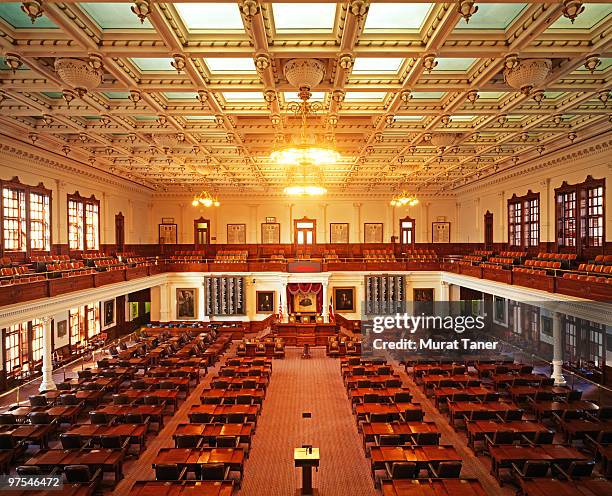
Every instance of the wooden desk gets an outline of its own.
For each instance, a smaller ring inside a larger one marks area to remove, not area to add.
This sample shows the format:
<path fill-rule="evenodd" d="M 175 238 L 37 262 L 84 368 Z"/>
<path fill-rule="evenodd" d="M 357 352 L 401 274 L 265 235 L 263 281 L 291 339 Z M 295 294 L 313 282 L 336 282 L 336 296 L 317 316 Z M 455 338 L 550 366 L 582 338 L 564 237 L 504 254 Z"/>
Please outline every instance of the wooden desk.
<path fill-rule="evenodd" d="M 37 444 L 43 449 L 48 447 L 48 437 L 51 432 L 55 430 L 55 425 L 49 425 L 15 424 L 13 425 L 0 425 L 0 433 L 6 434 L 10 434 L 18 440 L 24 440 L 31 441 L 35 444 Z"/>
<path fill-rule="evenodd" d="M 209 389 L 203 391 L 200 397 L 200 401 L 203 402 L 205 398 L 214 398 L 221 401 L 226 400 L 230 400 L 234 402 L 240 396 L 251 396 L 256 404 L 261 404 L 265 396 L 265 389 L 254 389 L 244 388 L 242 389 L 232 389 L 228 390 L 222 389 Z"/>
<path fill-rule="evenodd" d="M 311 324 L 291 323 L 274 323 L 272 327 L 272 331 L 275 336 L 283 339 L 286 345 L 291 346 L 302 346 L 306 344 L 313 346 L 323 346 L 327 344 L 329 337 L 338 335 L 338 325 L 331 323 L 315 323 Z"/>
<path fill-rule="evenodd" d="M 349 390 L 349 396 L 353 404 L 363 402 L 364 396 L 370 394 L 374 394 L 380 397 L 390 400 L 394 397 L 396 393 L 401 392 L 406 393 L 410 393 L 410 390 L 407 388 L 398 387 L 400 388 L 384 388 L 380 389 L 374 388 L 357 388 Z"/>
<path fill-rule="evenodd" d="M 444 381 L 451 381 L 458 386 L 465 386 L 468 382 L 480 385 L 480 380 L 476 377 L 472 375 L 465 374 L 455 375 L 445 375 L 441 374 L 439 375 L 431 375 L 423 376 L 422 380 L 425 389 L 431 388 L 435 386 L 439 386 L 440 383 Z"/>
<path fill-rule="evenodd" d="M 352 389 L 356 388 L 358 382 L 363 380 L 368 381 L 372 384 L 381 388 L 385 387 L 386 382 L 390 380 L 401 380 L 399 374 L 394 374 L 390 375 L 377 375 L 371 376 L 363 375 L 355 376 L 357 375 L 349 376 L 345 377 L 345 384 L 348 389 Z"/>
<path fill-rule="evenodd" d="M 474 412 L 480 412 L 485 415 L 488 414 L 491 420 L 497 418 L 497 414 L 506 413 L 511 411 L 516 412 L 522 411 L 518 406 L 513 403 L 499 402 L 488 402 L 484 403 L 476 402 L 451 402 L 449 406 L 450 421 L 452 426 L 454 426 L 456 421 L 461 419 L 465 416 L 469 417 Z"/>
<path fill-rule="evenodd" d="M 599 406 L 591 402 L 583 400 L 570 402 L 549 401 L 535 402 L 531 404 L 536 414 L 536 418 L 540 420 L 553 414 L 553 413 L 560 414 L 566 411 L 570 411 L 574 412 L 581 411 L 595 411 L 599 410 Z"/>
<path fill-rule="evenodd" d="M 127 396 L 131 402 L 139 402 L 144 401 L 144 397 L 156 397 L 164 401 L 172 406 L 174 411 L 176 411 L 178 406 L 178 398 L 179 390 L 173 390 L 160 389 L 152 390 L 142 390 L 128 389 L 120 392 L 121 394 Z"/>
<path fill-rule="evenodd" d="M 440 479 L 418 480 L 387 480 L 382 480 L 382 490 L 383 496 L 486 496 L 486 492 L 478 480 L 474 479 Z"/>
<path fill-rule="evenodd" d="M 260 376 L 265 377 L 269 377 L 270 373 L 270 368 L 263 366 L 255 366 L 251 365 L 247 366 L 244 365 L 235 367 L 233 366 L 225 366 L 220 369 L 224 371 L 230 370 L 233 371 L 235 377 L 259 377 L 257 376 L 250 376 L 250 373 L 253 371 L 259 372 Z M 228 377 L 221 373 L 217 376 L 224 377 Z"/>
<path fill-rule="evenodd" d="M 460 394 L 467 395 L 469 401 L 473 401 L 482 399 L 494 392 L 490 389 L 485 387 L 480 386 L 478 387 L 468 387 L 460 389 L 453 387 L 439 387 L 434 390 L 434 398 L 436 407 L 439 409 L 442 403 L 443 403 L 455 394 Z"/>
<path fill-rule="evenodd" d="M 104 413 L 113 417 L 123 417 L 128 414 L 135 413 L 150 417 L 155 422 L 158 424 L 158 431 L 163 428 L 164 420 L 163 406 L 149 405 L 106 405 L 96 410 L 96 412 Z"/>
<path fill-rule="evenodd" d="M 374 442 L 377 436 L 386 435 L 397 435 L 401 436 L 403 441 L 410 440 L 411 435 L 421 433 L 430 433 L 428 432 L 440 433 L 434 422 L 390 422 L 384 423 L 375 422 L 373 423 L 367 422 L 362 423 L 362 435 L 364 439 L 364 444 L 368 442 Z"/>
<path fill-rule="evenodd" d="M 501 386 L 510 384 L 511 385 L 516 381 L 523 382 L 527 385 L 540 386 L 542 380 L 547 379 L 547 377 L 541 374 L 498 374 L 493 376 L 493 381 L 497 390 Z"/>
<path fill-rule="evenodd" d="M 550 386 L 541 386 L 537 387 L 531 386 L 517 386 L 511 387 L 509 389 L 513 401 L 519 401 L 523 400 L 527 398 L 534 398 L 537 393 L 542 392 L 548 392 L 554 395 L 563 395 L 570 391 L 570 389 L 566 387 Z"/>
<path fill-rule="evenodd" d="M 533 447 L 509 445 L 490 446 L 489 451 L 492 461 L 492 472 L 499 481 L 500 469 L 511 467 L 512 463 L 520 465 L 529 460 L 534 460 L 556 462 L 570 462 L 578 460 L 590 460 L 591 458 L 574 448 L 561 445 L 542 445 Z"/>
<path fill-rule="evenodd" d="M 179 424 L 174 432 L 173 437 L 176 441 L 176 437 L 187 435 L 193 435 L 205 438 L 205 442 L 210 443 L 210 441 L 215 439 L 219 436 L 234 436 L 240 438 L 240 442 L 250 444 L 255 425 L 249 422 L 244 424 L 218 423 L 199 423 Z"/>
<path fill-rule="evenodd" d="M 153 468 L 158 464 L 177 464 L 180 468 L 185 467 L 191 472 L 198 472 L 202 465 L 221 463 L 240 473 L 240 478 L 242 478 L 244 455 L 244 448 L 208 448 L 195 448 L 191 449 L 175 448 L 161 448 L 155 458 L 153 464 Z"/>
<path fill-rule="evenodd" d="M 123 453 L 119 450 L 102 449 L 88 450 L 70 450 L 52 449 L 50 450 L 41 450 L 24 463 L 28 466 L 38 466 L 45 470 L 51 470 L 57 466 L 62 467 L 79 464 L 84 465 L 88 465 L 92 469 L 100 467 L 105 472 L 110 472 L 114 473 L 116 482 L 122 478 Z"/>
<path fill-rule="evenodd" d="M 522 492 L 525 496 L 609 496 L 612 492 L 612 482 L 607 480 L 602 480 L 588 479 L 575 482 L 565 480 L 561 481 L 556 479 L 549 478 L 521 479 L 519 481 Z"/>
<path fill-rule="evenodd" d="M 407 410 L 419 412 L 423 415 L 423 411 L 420 404 L 404 403 L 394 403 L 390 404 L 382 403 L 363 403 L 355 406 L 355 412 L 358 420 L 364 420 L 367 415 L 375 413 L 382 414 L 402 414 Z"/>
<path fill-rule="evenodd" d="M 466 423 L 468 445 L 474 449 L 476 441 L 482 441 L 486 435 L 492 436 L 497 432 L 514 432 L 517 440 L 523 435 L 532 440 L 538 432 L 544 432 L 549 430 L 547 427 L 540 423 L 526 420 L 503 422 L 491 420 L 479 420 Z"/>
<path fill-rule="evenodd" d="M 606 421 L 598 421 L 582 419 L 576 419 L 574 420 L 565 420 L 559 423 L 560 430 L 566 435 L 566 439 L 570 444 L 575 439 L 581 439 L 588 434 L 595 438 L 600 431 L 612 431 L 612 420 Z"/>
<path fill-rule="evenodd" d="M 106 425 L 84 424 L 78 424 L 72 426 L 65 434 L 77 435 L 85 439 L 92 439 L 99 444 L 100 437 L 114 435 L 119 436 L 124 439 L 129 438 L 131 444 L 137 444 L 139 447 L 139 452 L 144 451 L 147 428 L 146 424 L 126 424 Z"/>
<path fill-rule="evenodd" d="M 428 463 L 435 464 L 444 461 L 451 461 L 462 462 L 462 459 L 453 446 L 375 446 L 371 448 L 371 460 L 373 477 L 375 470 L 385 468 L 385 464 L 391 464 L 394 462 L 415 462 L 419 470 L 428 468 Z"/>
<path fill-rule="evenodd" d="M 259 411 L 259 405 L 213 405 L 202 404 L 200 405 L 192 405 L 188 413 L 189 419 L 195 413 L 204 413 L 212 416 L 216 419 L 223 421 L 228 414 L 235 414 L 244 415 L 247 419 L 249 421 L 255 422 Z"/>
<path fill-rule="evenodd" d="M 233 481 L 190 481 L 171 482 L 153 481 L 137 481 L 130 490 L 129 496 L 232 496 L 234 489 L 234 485 Z"/>

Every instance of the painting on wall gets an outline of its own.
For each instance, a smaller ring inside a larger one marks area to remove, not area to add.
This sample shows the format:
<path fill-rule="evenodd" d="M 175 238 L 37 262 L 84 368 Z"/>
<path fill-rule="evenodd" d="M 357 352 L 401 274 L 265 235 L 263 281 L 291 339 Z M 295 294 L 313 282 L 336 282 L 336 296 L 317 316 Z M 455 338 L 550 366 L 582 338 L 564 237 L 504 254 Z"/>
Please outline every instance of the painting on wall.
<path fill-rule="evenodd" d="M 280 223 L 261 223 L 261 244 L 280 244 Z"/>
<path fill-rule="evenodd" d="M 227 244 L 246 244 L 246 224 L 227 224 Z"/>
<path fill-rule="evenodd" d="M 336 287 L 333 289 L 334 305 L 334 311 L 345 312 L 355 312 L 355 287 Z"/>
<path fill-rule="evenodd" d="M 383 243 L 383 223 L 364 223 L 364 243 Z"/>
<path fill-rule="evenodd" d="M 275 291 L 256 291 L 256 309 L 257 313 L 274 313 Z"/>
<path fill-rule="evenodd" d="M 57 336 L 58 338 L 62 338 L 66 336 L 67 332 L 67 321 L 65 318 L 64 320 L 58 321 L 57 324 Z"/>
<path fill-rule="evenodd" d="M 102 309 L 101 308 L 102 318 L 102 330 L 104 330 L 115 325 L 115 298 L 110 300 L 106 300 L 101 303 Z"/>
<path fill-rule="evenodd" d="M 177 319 L 195 319 L 197 310 L 197 288 L 176 288 L 176 313 Z"/>
<path fill-rule="evenodd" d="M 330 223 L 330 243 L 349 243 L 349 223 Z"/>
<path fill-rule="evenodd" d="M 295 313 L 316 313 L 317 309 L 316 300 L 316 294 L 311 292 L 306 293 L 298 293 L 293 296 L 293 308 Z"/>
<path fill-rule="evenodd" d="M 159 244 L 177 244 L 177 224 L 159 224 Z"/>
<path fill-rule="evenodd" d="M 450 222 L 432 222 L 432 243 L 450 243 Z"/>
<path fill-rule="evenodd" d="M 434 302 L 434 288 L 413 288 L 413 301 L 418 302 Z"/>

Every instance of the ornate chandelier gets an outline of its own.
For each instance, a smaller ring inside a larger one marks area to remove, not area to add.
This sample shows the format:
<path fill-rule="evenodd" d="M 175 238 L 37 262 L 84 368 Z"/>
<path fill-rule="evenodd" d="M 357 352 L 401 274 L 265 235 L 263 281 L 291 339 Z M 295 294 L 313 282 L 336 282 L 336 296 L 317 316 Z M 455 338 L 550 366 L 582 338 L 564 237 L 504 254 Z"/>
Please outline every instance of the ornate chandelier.
<path fill-rule="evenodd" d="M 507 66 L 504 72 L 505 81 L 512 87 L 521 91 L 524 95 L 529 95 L 534 88 L 543 85 L 552 68 L 552 62 L 548 59 L 524 59 L 522 60 L 514 61 L 509 67 Z"/>
<path fill-rule="evenodd" d="M 210 207 L 219 207 L 220 203 L 217 198 L 210 193 L 206 191 L 202 191 L 197 195 L 195 195 L 192 201 L 192 205 L 195 207 L 199 206 Z"/>
<path fill-rule="evenodd" d="M 419 201 L 416 196 L 405 191 L 402 191 L 401 193 L 393 197 L 390 203 L 393 207 L 409 206 L 413 206 L 418 205 Z"/>
<path fill-rule="evenodd" d="M 75 58 L 59 58 L 55 60 L 55 70 L 63 81 L 73 89 L 81 97 L 86 93 L 96 88 L 101 82 L 101 60 L 98 56 L 93 56 L 88 60 L 83 60 Z"/>
<path fill-rule="evenodd" d="M 284 73 L 289 83 L 299 88 L 299 102 L 290 102 L 287 108 L 301 119 L 300 135 L 298 140 L 278 148 L 271 153 L 270 159 L 278 165 L 301 166 L 318 166 L 335 164 L 340 158 L 339 153 L 332 147 L 307 133 L 307 124 L 308 116 L 322 109 L 321 102 L 311 102 L 311 88 L 320 83 L 325 73 L 324 63 L 316 59 L 292 59 L 284 66 Z"/>

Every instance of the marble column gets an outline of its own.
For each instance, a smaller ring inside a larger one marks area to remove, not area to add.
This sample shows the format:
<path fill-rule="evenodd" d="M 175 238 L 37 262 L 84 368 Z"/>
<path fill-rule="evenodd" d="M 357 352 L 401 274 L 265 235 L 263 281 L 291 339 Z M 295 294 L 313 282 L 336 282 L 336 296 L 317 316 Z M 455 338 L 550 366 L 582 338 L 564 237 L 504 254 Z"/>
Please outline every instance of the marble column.
<path fill-rule="evenodd" d="M 565 385 L 566 383 L 562 370 L 563 362 L 563 344 L 562 340 L 563 330 L 563 318 L 562 314 L 555 312 L 553 316 L 553 344 L 552 377 L 555 381 L 555 385 Z"/>
<path fill-rule="evenodd" d="M 355 217 L 357 225 L 357 239 L 350 240 L 350 242 L 357 243 L 364 243 L 363 232 L 363 228 L 361 216 L 361 209 L 362 203 L 352 203 L 355 210 Z"/>
<path fill-rule="evenodd" d="M 160 285 L 160 296 L 159 300 L 160 308 L 159 310 L 160 322 L 167 322 L 172 320 L 171 313 L 171 307 L 172 299 L 170 296 L 170 285 L 166 283 Z"/>
<path fill-rule="evenodd" d="M 289 312 L 287 298 L 287 281 L 288 280 L 284 279 L 280 281 L 279 288 L 279 303 L 282 310 L 282 322 L 288 322 L 288 318 Z"/>
<path fill-rule="evenodd" d="M 498 194 L 499 198 L 499 219 L 496 223 L 501 228 L 496 241 L 494 238 L 494 242 L 503 243 L 507 241 L 507 232 L 506 223 L 507 215 L 505 201 L 505 192 L 503 191 Z"/>
<path fill-rule="evenodd" d="M 56 388 L 53 378 L 52 355 L 53 351 L 51 317 L 45 316 L 40 319 L 43 325 L 42 361 L 42 378 L 39 391 L 44 391 L 55 390 Z"/>
<path fill-rule="evenodd" d="M 249 226 L 248 230 L 247 243 L 251 243 L 256 244 L 258 243 L 258 227 L 257 223 L 258 213 L 258 204 L 249 204 Z"/>
<path fill-rule="evenodd" d="M 329 322 L 329 304 L 328 287 L 328 283 L 329 282 L 325 281 L 322 283 L 322 287 L 323 297 L 322 295 L 323 303 L 322 314 L 324 322 Z"/>
<path fill-rule="evenodd" d="M 319 234 L 316 241 L 319 243 L 329 243 L 329 231 L 327 219 L 327 210 L 328 204 L 326 203 L 321 204 L 322 216 L 322 225 L 318 226 Z"/>

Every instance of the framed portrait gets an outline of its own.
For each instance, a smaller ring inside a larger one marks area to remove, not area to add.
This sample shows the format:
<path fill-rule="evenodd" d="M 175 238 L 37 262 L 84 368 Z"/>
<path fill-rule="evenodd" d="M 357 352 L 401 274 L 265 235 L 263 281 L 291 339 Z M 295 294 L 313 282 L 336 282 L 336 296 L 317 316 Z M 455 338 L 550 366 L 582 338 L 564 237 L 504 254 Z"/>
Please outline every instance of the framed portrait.
<path fill-rule="evenodd" d="M 498 324 L 503 326 L 508 327 L 508 303 L 506 299 L 498 296 L 494 296 L 493 305 L 493 321 Z"/>
<path fill-rule="evenodd" d="M 275 291 L 256 291 L 256 313 L 263 313 L 267 314 L 274 313 L 275 305 Z"/>
<path fill-rule="evenodd" d="M 364 243 L 383 243 L 383 223 L 364 223 Z"/>
<path fill-rule="evenodd" d="M 177 224 L 159 224 L 159 244 L 177 244 Z"/>
<path fill-rule="evenodd" d="M 261 244 L 280 244 L 280 223 L 261 223 Z"/>
<path fill-rule="evenodd" d="M 197 288 L 176 288 L 176 313 L 177 319 L 196 319 L 197 307 Z"/>
<path fill-rule="evenodd" d="M 333 289 L 334 307 L 334 311 L 343 312 L 355 312 L 355 287 L 336 287 Z"/>
<path fill-rule="evenodd" d="M 349 243 L 349 223 L 330 223 L 330 243 Z"/>
<path fill-rule="evenodd" d="M 270 216 L 269 216 L 265 218 L 265 222 L 268 223 L 276 223 L 276 217 Z"/>
<path fill-rule="evenodd" d="M 450 243 L 450 222 L 432 222 L 432 243 Z"/>
<path fill-rule="evenodd" d="M 434 302 L 434 288 L 413 288 L 413 301 L 418 302 Z"/>
<path fill-rule="evenodd" d="M 109 328 L 115 325 L 115 309 L 116 302 L 115 298 L 110 300 L 102 301 L 101 304 L 102 326 L 101 329 L 104 330 Z"/>
<path fill-rule="evenodd" d="M 227 244 L 246 244 L 246 224 L 227 224 Z"/>
<path fill-rule="evenodd" d="M 65 318 L 64 320 L 58 321 L 57 324 L 57 336 L 58 338 L 62 338 L 66 336 L 67 332 L 67 321 Z"/>

